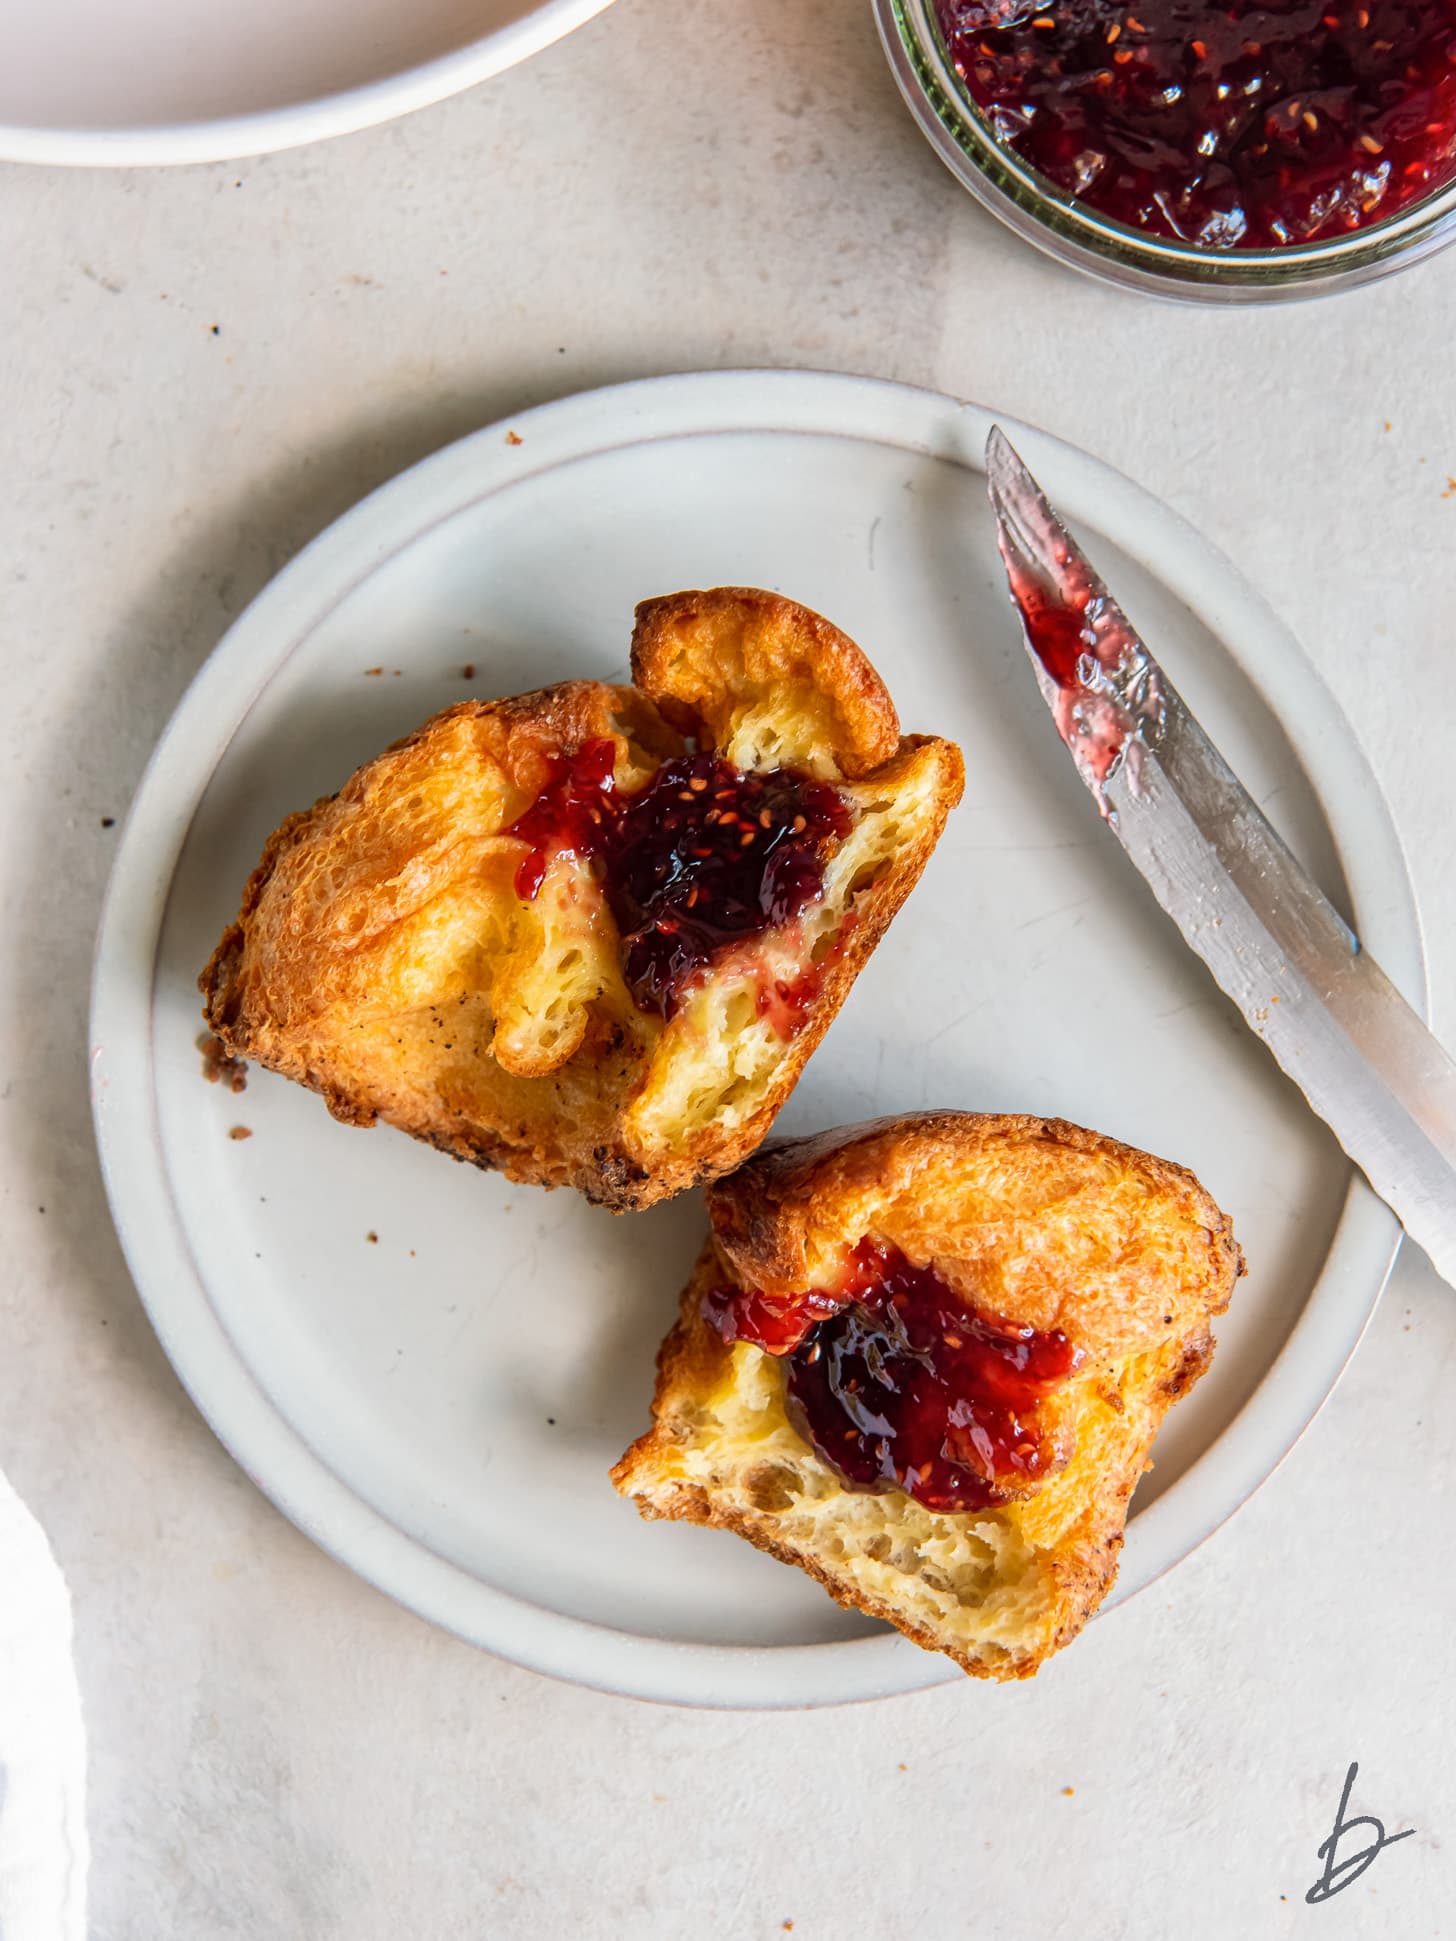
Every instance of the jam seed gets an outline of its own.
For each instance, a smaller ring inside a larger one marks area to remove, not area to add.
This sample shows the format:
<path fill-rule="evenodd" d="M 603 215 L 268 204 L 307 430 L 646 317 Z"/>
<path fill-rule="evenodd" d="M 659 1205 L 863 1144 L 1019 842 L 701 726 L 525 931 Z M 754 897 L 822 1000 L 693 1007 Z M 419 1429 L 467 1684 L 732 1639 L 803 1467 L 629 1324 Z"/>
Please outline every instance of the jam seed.
<path fill-rule="evenodd" d="M 1122 29 L 1120 23 L 1113 23 L 1108 29 L 1105 36 L 1107 44 L 1112 45 L 1120 36 Z"/>

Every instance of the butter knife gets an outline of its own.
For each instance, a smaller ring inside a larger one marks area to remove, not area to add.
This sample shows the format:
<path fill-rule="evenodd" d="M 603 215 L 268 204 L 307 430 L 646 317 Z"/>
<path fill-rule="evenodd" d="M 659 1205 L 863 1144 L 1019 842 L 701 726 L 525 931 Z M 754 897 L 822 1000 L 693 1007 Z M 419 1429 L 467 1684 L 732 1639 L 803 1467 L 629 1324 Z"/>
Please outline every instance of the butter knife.
<path fill-rule="evenodd" d="M 987 443 L 987 475 L 1001 552 L 1032 662 L 1062 738 L 1112 830 L 1182 934 L 1362 1172 L 1449 1283 L 1456 1287 L 1456 1065 L 1279 837 L 1208 738 L 998 426 Z"/>

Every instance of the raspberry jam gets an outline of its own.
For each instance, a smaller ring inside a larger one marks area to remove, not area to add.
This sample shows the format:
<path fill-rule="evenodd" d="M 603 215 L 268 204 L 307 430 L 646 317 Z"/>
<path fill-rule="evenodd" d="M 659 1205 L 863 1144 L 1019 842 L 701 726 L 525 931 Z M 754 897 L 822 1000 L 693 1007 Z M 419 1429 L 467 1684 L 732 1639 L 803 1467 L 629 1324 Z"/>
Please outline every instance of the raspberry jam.
<path fill-rule="evenodd" d="M 778 1357 L 794 1352 L 817 1324 L 837 1314 L 845 1304 L 843 1296 L 816 1291 L 778 1295 L 756 1289 L 721 1287 L 712 1289 L 705 1297 L 705 1313 L 725 1342 L 747 1341 Z"/>
<path fill-rule="evenodd" d="M 824 865 L 852 825 L 845 798 L 832 786 L 789 769 L 744 772 L 705 751 L 666 763 L 643 789 L 629 796 L 616 793 L 613 780 L 614 743 L 603 738 L 552 760 L 546 785 L 534 804 L 506 831 L 530 846 L 514 877 L 518 894 L 527 901 L 538 895 L 551 854 L 561 849 L 593 860 L 621 935 L 625 978 L 639 1008 L 671 1018 L 684 986 L 731 948 L 794 921 L 822 895 Z M 788 1036 L 819 989 L 814 967 L 759 993 L 759 1010 Z"/>
<path fill-rule="evenodd" d="M 1060 735 L 1092 782 L 1104 814 L 1110 813 L 1101 785 L 1108 780 L 1127 746 L 1149 722 L 1160 720 L 1162 685 L 1139 642 L 1109 612 L 1104 595 L 1085 586 L 1077 589 L 1075 603 L 1060 599 L 1007 563 L 1029 645 L 1057 690 L 1053 713 Z M 1134 713 L 1127 697 L 1140 683 L 1139 714 Z"/>
<path fill-rule="evenodd" d="M 1456 177 L 1456 4 L 1451 0 L 1270 0 L 1211 6 L 1203 0 L 1062 0 L 1040 7 L 1025 0 L 936 0 L 940 25 L 956 71 L 997 138 L 1067 195 L 1130 227 L 1212 250 L 1276 247 L 1334 237 L 1391 216 Z"/>
<path fill-rule="evenodd" d="M 981 1509 L 1024 1494 L 1058 1466 L 1061 1454 L 1040 1421 L 1040 1403 L 1083 1359 L 1063 1333 L 1021 1327 L 970 1306 L 930 1267 L 916 1267 L 894 1248 L 866 1238 L 854 1252 L 849 1275 L 837 1295 L 772 1296 L 756 1290 L 716 1290 L 706 1298 L 705 1313 L 726 1340 L 747 1340 L 788 1360 L 787 1395 L 791 1417 L 822 1458 L 857 1489 L 900 1488 L 932 1511 L 951 1513 Z"/>
<path fill-rule="evenodd" d="M 569 754 L 551 758 L 546 784 L 533 804 L 505 833 L 529 844 L 529 852 L 517 868 L 514 881 L 517 894 L 525 901 L 534 901 L 542 885 L 551 856 L 558 849 L 589 857 L 599 853 L 607 840 L 616 803 L 614 795 L 615 743 L 608 737 L 587 742 Z"/>

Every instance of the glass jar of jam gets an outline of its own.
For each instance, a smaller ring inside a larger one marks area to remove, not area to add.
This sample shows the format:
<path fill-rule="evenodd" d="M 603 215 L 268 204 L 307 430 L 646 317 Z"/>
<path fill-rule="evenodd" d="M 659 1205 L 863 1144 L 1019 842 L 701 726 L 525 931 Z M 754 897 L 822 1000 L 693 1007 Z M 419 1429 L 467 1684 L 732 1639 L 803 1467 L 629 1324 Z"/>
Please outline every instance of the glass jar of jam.
<path fill-rule="evenodd" d="M 942 160 L 989 209 L 1025 238 L 1061 260 L 1115 282 L 1194 301 L 1268 301 L 1322 293 L 1382 276 L 1456 240 L 1456 0 L 1205 0 L 1064 0 L 1039 7 L 1022 0 L 875 0 L 882 38 L 901 89 Z"/>

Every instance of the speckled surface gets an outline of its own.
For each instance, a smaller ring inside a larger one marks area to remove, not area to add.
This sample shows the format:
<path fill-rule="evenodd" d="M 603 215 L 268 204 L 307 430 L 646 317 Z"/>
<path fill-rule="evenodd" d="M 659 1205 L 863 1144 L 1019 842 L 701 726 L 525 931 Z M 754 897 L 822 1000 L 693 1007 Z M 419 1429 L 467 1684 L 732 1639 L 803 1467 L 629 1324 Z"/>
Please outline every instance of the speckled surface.
<path fill-rule="evenodd" d="M 213 1941 L 214 1937 L 744 1936 L 943 1935 L 1439 1935 L 1456 1929 L 1445 1843 L 1456 1816 L 1448 1652 L 1456 1475 L 1456 1300 L 1408 1254 L 1341 1390 L 1275 1480 L 1189 1564 L 1093 1630 L 1028 1688 L 953 1687 L 842 1712 L 743 1718 L 656 1710 L 548 1684 L 434 1633 L 314 1551 L 237 1472 L 183 1397 L 139 1309 L 107 1220 L 86 1113 L 84 1020 L 92 933 L 118 818 L 173 702 L 232 616 L 292 552 L 367 489 L 448 439 L 528 403 L 626 375 L 769 362 L 869 371 L 983 398 L 1090 448 L 1162 495 L 1226 549 L 1299 632 L 1354 721 L 1403 831 L 1426 921 L 1438 1021 L 1456 1033 L 1449 567 L 1456 529 L 1456 393 L 1449 353 L 1456 253 L 1375 289 L 1320 305 L 1238 315 L 1167 308 L 1075 280 L 994 227 L 940 169 L 894 96 L 865 7 L 811 0 L 627 0 L 525 69 L 403 124 L 275 159 L 147 175 L 0 170 L 0 387 L 6 434 L 0 621 L 8 672 L 0 781 L 0 881 L 8 946 L 0 972 L 1 1465 L 42 1518 L 71 1580 L 91 1738 L 94 1931 L 101 1941 Z M 1350 1760 L 1361 1762 L 1353 1806 L 1415 1831 L 1326 1907 L 1305 1906 Z"/>

